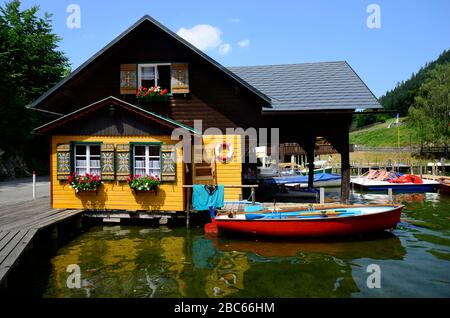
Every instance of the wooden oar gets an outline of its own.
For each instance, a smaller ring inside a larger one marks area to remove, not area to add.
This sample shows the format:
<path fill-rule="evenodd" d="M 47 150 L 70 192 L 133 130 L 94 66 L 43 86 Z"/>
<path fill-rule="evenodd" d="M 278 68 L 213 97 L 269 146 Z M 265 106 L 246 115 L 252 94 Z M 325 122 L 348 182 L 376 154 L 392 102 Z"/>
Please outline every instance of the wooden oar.
<path fill-rule="evenodd" d="M 315 211 L 317 212 L 310 212 L 300 213 L 297 215 L 292 215 L 284 216 L 281 214 L 274 213 L 273 216 L 274 217 L 269 217 L 265 216 L 268 218 L 275 218 L 273 219 L 280 218 L 296 218 L 300 217 L 317 216 L 330 216 L 344 214 L 352 213 L 353 212 L 341 211 L 326 211 L 325 213 L 318 211 L 320 212 Z"/>

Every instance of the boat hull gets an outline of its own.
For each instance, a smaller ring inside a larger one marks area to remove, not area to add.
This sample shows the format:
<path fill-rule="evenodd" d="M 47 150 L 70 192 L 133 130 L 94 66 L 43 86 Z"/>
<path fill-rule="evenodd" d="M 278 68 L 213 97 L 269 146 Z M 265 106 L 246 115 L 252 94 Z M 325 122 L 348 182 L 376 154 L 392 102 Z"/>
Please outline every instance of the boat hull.
<path fill-rule="evenodd" d="M 351 183 L 354 188 L 363 190 L 364 191 L 386 191 L 390 188 L 395 192 L 436 192 L 438 186 L 438 182 L 425 182 L 421 184 L 407 183 L 400 184 L 398 183 L 392 183 L 384 181 L 376 182 L 364 180 L 357 179 L 352 179 Z"/>
<path fill-rule="evenodd" d="M 303 188 L 308 186 L 308 176 L 301 176 L 297 175 L 295 176 L 288 176 L 272 178 L 264 180 L 263 185 L 266 186 L 290 184 L 292 185 L 297 184 L 301 185 Z M 313 186 L 318 188 L 319 187 L 337 187 L 341 185 L 341 176 L 336 174 L 320 173 L 314 175 Z"/>
<path fill-rule="evenodd" d="M 439 193 L 442 194 L 450 195 L 450 183 L 440 183 L 439 186 Z"/>
<path fill-rule="evenodd" d="M 373 232 L 382 231 L 388 229 L 395 228 L 400 219 L 400 217 L 403 206 L 384 212 L 363 215 L 342 217 L 331 217 L 316 219 L 262 219 L 256 220 L 234 219 L 215 219 L 219 231 L 224 232 L 261 236 L 280 237 L 319 237 L 342 236 Z"/>
<path fill-rule="evenodd" d="M 275 192 L 274 197 L 281 198 L 316 198 L 318 194 L 319 193 L 314 192 L 310 192 L 304 191 L 299 190 L 287 189 L 287 191 L 283 193 L 276 193 Z"/>
<path fill-rule="evenodd" d="M 314 174 L 324 173 L 328 173 L 331 174 L 332 172 L 332 167 L 328 167 L 324 168 L 321 168 L 312 170 L 314 171 Z M 303 170 L 302 169 L 301 174 L 305 176 L 308 175 L 308 170 Z"/>

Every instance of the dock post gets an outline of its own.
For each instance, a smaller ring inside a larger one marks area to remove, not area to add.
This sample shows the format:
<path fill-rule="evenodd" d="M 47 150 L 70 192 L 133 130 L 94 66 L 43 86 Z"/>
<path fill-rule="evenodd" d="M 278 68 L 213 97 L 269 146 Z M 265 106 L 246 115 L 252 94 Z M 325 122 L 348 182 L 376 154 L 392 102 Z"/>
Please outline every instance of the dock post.
<path fill-rule="evenodd" d="M 76 221 L 75 225 L 77 230 L 81 230 L 83 226 L 82 217 L 81 215 L 77 217 L 75 223 Z"/>
<path fill-rule="evenodd" d="M 392 188 L 388 188 L 388 193 L 389 203 L 393 203 L 393 193 Z"/>
<path fill-rule="evenodd" d="M 190 220 L 190 196 L 191 188 L 189 187 L 187 188 L 186 203 L 186 228 L 189 228 Z"/>
<path fill-rule="evenodd" d="M 252 205 L 255 205 L 256 200 L 255 189 L 253 186 L 251 189 L 251 193 Z"/>
<path fill-rule="evenodd" d="M 32 192 L 32 198 L 35 199 L 36 197 L 36 174 L 34 170 L 32 174 L 33 179 Z"/>
<path fill-rule="evenodd" d="M 424 177 L 423 176 L 423 169 L 422 162 L 421 160 L 419 164 L 420 174 L 420 178 Z"/>
<path fill-rule="evenodd" d="M 320 203 L 322 206 L 325 202 L 325 189 L 324 187 L 320 187 Z"/>
<path fill-rule="evenodd" d="M 51 230 L 50 237 L 51 235 L 51 239 L 56 240 L 58 237 L 58 227 L 55 225 Z"/>

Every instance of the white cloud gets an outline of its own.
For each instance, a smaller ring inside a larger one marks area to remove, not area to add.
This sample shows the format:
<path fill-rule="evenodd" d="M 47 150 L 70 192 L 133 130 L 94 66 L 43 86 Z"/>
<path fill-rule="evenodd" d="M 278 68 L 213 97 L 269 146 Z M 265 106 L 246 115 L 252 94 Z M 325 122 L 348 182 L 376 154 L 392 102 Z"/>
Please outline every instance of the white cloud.
<path fill-rule="evenodd" d="M 222 34 L 221 30 L 217 28 L 210 25 L 204 24 L 200 24 L 202 25 L 197 25 L 189 29 L 183 28 L 183 27 L 178 30 L 177 34 L 201 50 L 217 49 L 222 42 L 221 35 Z"/>
<path fill-rule="evenodd" d="M 218 49 L 220 54 L 222 55 L 226 55 L 231 49 L 231 45 L 228 43 L 224 43 L 220 45 L 219 45 Z"/>
<path fill-rule="evenodd" d="M 228 43 L 224 43 L 222 39 L 222 31 L 219 29 L 213 26 L 205 24 L 199 24 L 201 25 L 196 25 L 189 29 L 183 27 L 178 30 L 177 34 L 195 46 L 199 49 L 203 51 L 213 50 L 217 50 L 219 54 L 224 55 L 228 54 L 231 49 L 231 45 Z"/>
<path fill-rule="evenodd" d="M 243 48 L 249 47 L 250 43 L 250 42 L 248 39 L 244 39 L 240 41 L 236 44 L 240 47 Z"/>

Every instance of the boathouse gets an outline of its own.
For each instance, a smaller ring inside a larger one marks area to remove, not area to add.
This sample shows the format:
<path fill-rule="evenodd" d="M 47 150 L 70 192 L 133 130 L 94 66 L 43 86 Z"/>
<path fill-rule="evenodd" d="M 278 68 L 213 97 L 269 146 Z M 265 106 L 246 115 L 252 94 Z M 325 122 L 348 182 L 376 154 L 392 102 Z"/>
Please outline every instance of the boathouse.
<path fill-rule="evenodd" d="M 225 189 L 225 201 L 242 199 L 242 174 L 247 167 L 242 158 L 251 151 L 241 134 L 226 134 L 226 128 L 279 128 L 279 143 L 297 143 L 306 151 L 308 163 L 314 162 L 314 150 L 317 137 L 325 137 L 342 156 L 342 201 L 348 201 L 350 176 L 348 136 L 352 115 L 357 109 L 381 107 L 376 98 L 346 61 L 239 67 L 226 68 L 152 18 L 146 15 L 29 106 L 58 117 L 54 120 L 35 129 L 36 133 L 48 135 L 51 141 L 51 199 L 53 208 L 176 211 L 184 211 L 186 207 L 186 194 L 182 186 L 194 184 L 213 184 L 234 185 Z M 193 145 L 196 140 L 207 147 L 206 160 L 198 162 L 186 161 L 186 150 L 175 145 L 180 141 L 171 137 L 177 128 L 186 132 L 182 138 L 190 138 Z M 71 184 L 73 178 L 87 173 L 99 176 L 103 184 L 95 191 L 75 191 Z M 127 182 L 138 174 L 156 176 L 161 184 L 153 191 L 132 191 Z M 147 89 L 159 85 L 166 94 L 145 100 Z M 201 128 L 196 128 L 195 121 L 201 121 Z M 309 169 L 311 185 L 313 170 Z"/>

